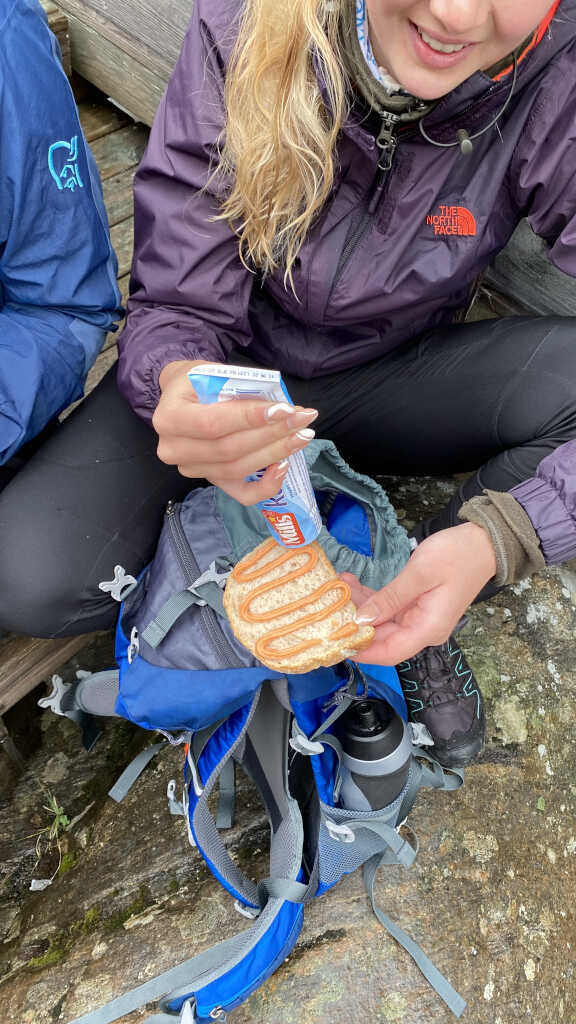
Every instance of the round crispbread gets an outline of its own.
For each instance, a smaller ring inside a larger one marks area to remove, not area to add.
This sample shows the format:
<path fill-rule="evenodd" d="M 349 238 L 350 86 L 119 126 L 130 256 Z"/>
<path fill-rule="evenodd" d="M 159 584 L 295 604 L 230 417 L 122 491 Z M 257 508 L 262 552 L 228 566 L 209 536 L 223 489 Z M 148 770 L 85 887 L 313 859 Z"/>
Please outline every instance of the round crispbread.
<path fill-rule="evenodd" d="M 318 542 L 292 549 L 284 548 L 271 538 L 261 544 L 239 562 L 229 577 L 224 593 L 224 606 L 236 637 L 267 667 L 285 673 L 304 673 L 322 666 L 328 667 L 367 647 L 375 636 L 373 626 L 354 624 L 356 608 L 350 598 L 350 589 L 338 576 Z M 267 616 L 266 621 L 251 621 L 252 616 Z M 337 638 L 333 635 L 344 628 L 346 635 Z M 283 609 L 296 603 L 300 606 L 287 611 Z M 283 629 L 284 635 L 273 635 Z M 265 592 L 258 593 L 265 586 Z"/>

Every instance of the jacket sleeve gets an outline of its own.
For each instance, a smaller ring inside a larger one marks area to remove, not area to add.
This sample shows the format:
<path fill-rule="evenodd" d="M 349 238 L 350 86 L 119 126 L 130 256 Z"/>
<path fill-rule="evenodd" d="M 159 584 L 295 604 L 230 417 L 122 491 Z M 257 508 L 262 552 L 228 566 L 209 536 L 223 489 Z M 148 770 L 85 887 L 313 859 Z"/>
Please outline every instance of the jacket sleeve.
<path fill-rule="evenodd" d="M 549 259 L 564 272 L 576 278 L 576 178 L 574 171 L 576 152 L 576 90 L 572 71 L 575 54 L 571 51 L 550 68 L 541 95 L 536 98 L 531 119 L 523 133 L 512 168 L 511 182 L 520 208 L 527 217 L 534 231 L 547 242 Z M 511 493 L 526 511 L 539 537 L 542 551 L 547 564 L 557 564 L 576 557 L 576 439 L 559 447 L 541 462 L 534 477 L 513 488 Z M 576 347 L 576 320 L 573 340 Z"/>
<path fill-rule="evenodd" d="M 574 171 L 576 152 L 576 88 L 573 70 L 576 53 L 576 42 L 568 51 L 561 54 L 549 67 L 534 100 L 530 117 L 521 136 L 511 167 L 510 184 L 520 213 L 527 217 L 533 231 L 547 242 L 550 261 L 564 273 L 576 277 L 576 178 Z"/>
<path fill-rule="evenodd" d="M 159 398 L 158 376 L 165 364 L 177 360 L 201 359 L 223 362 L 232 347 L 246 345 L 250 339 L 247 310 L 253 278 L 239 258 L 237 237 L 226 222 L 212 219 L 218 212 L 219 187 L 210 179 L 224 122 L 223 92 L 224 60 L 202 17 L 202 0 L 197 0 L 193 17 L 178 61 L 152 127 L 149 143 L 135 180 L 135 244 L 127 322 L 120 339 L 119 387 L 140 416 L 150 418 Z"/>
<path fill-rule="evenodd" d="M 559 564 L 576 557 L 576 440 L 572 440 L 559 447 L 540 463 L 535 476 L 511 489 L 510 493 L 521 505 L 528 515 L 539 537 L 541 549 L 547 564 Z"/>
<path fill-rule="evenodd" d="M 35 436 L 57 413 L 82 394 L 85 378 L 110 329 L 121 314 L 120 296 L 116 283 L 116 261 L 110 245 L 105 212 L 95 165 L 84 140 L 72 92 L 59 60 L 57 45 L 37 0 L 22 0 L 2 7 L 0 37 L 0 247 L 0 464 L 6 461 L 26 441 Z"/>

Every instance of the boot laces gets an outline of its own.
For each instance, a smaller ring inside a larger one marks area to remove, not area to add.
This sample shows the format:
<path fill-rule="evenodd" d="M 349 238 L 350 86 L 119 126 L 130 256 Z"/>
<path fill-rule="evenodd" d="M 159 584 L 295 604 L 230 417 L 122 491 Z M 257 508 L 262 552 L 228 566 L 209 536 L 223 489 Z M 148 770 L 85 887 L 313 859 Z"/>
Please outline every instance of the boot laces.
<path fill-rule="evenodd" d="M 428 707 L 440 703 L 445 704 L 454 702 L 464 695 L 453 673 L 451 664 L 446 652 L 446 645 L 425 648 L 411 659 L 409 663 L 412 670 L 417 677 L 418 684 L 428 698 L 426 703 Z"/>

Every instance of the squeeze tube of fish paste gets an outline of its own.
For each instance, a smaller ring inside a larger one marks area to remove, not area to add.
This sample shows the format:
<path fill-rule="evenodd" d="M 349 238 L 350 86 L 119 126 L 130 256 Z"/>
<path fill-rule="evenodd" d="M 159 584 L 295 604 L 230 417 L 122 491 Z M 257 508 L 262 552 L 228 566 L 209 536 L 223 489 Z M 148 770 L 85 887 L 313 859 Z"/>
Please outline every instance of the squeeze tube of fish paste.
<path fill-rule="evenodd" d="M 312 542 L 318 536 L 322 523 L 303 453 L 299 451 L 290 455 L 288 469 L 280 490 L 275 496 L 256 504 L 266 519 L 269 530 L 279 543 L 287 547 L 299 547 Z M 238 399 L 254 398 L 293 404 L 278 371 L 233 365 L 203 364 L 188 372 L 189 379 L 195 390 L 200 402 L 205 404 Z M 264 468 L 247 479 L 256 480 L 265 472 Z"/>

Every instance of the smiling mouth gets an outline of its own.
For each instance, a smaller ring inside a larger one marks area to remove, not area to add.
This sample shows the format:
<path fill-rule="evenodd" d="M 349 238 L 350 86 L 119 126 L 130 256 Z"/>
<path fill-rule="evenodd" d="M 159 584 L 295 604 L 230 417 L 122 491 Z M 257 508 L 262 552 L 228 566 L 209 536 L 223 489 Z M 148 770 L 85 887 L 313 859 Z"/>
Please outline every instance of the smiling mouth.
<path fill-rule="evenodd" d="M 468 43 L 443 43 L 431 36 L 417 25 L 413 23 L 416 30 L 422 40 L 432 49 L 437 52 L 449 54 L 458 52 L 466 48 L 472 44 Z"/>

